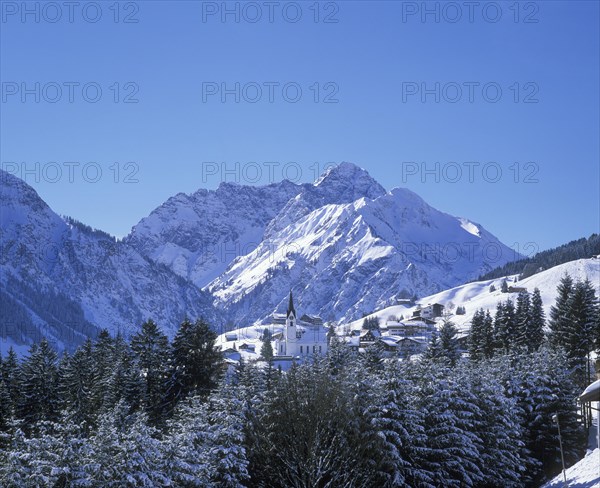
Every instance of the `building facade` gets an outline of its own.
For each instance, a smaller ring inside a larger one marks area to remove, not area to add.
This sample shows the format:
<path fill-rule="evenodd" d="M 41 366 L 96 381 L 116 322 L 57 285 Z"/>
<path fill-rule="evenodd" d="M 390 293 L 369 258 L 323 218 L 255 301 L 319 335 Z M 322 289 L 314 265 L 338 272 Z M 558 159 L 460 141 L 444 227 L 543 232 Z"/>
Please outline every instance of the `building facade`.
<path fill-rule="evenodd" d="M 285 326 L 282 334 L 276 337 L 274 351 L 276 356 L 304 359 L 316 354 L 326 354 L 328 345 L 327 330 L 322 324 L 322 320 L 312 316 L 310 321 L 299 320 L 294 306 L 292 293 L 290 291 L 288 307 L 285 316 Z"/>

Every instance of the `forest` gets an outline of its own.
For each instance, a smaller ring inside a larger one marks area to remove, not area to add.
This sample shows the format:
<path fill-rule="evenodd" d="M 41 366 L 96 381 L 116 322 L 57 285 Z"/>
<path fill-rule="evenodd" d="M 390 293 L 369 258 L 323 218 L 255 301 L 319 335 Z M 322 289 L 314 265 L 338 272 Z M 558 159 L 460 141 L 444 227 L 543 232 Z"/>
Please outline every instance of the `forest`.
<path fill-rule="evenodd" d="M 561 470 L 560 451 L 554 415 L 559 419 L 566 464 L 576 463 L 585 450 L 586 431 L 576 399 L 590 378 L 589 354 L 600 349 L 598 301 L 591 283 L 564 276 L 547 323 L 535 294 L 521 294 L 515 307 L 508 301 L 500 304 L 493 318 L 489 311 L 477 312 L 467 352 L 460 350 L 452 321 L 446 320 L 424 356 L 406 361 L 388 357 L 376 345 L 359 354 L 351 351 L 332 333 L 328 354 L 282 372 L 267 361 L 226 366 L 214 344 L 217 336 L 206 321 L 184 321 L 171 342 L 150 319 L 131 338 L 112 337 L 105 330 L 70 354 L 57 355 L 45 340 L 31 346 L 29 354 L 20 360 L 12 350 L 0 363 L 0 485 L 8 487 L 50 486 L 55 487 L 159 486 L 204 487 L 535 487 Z"/>

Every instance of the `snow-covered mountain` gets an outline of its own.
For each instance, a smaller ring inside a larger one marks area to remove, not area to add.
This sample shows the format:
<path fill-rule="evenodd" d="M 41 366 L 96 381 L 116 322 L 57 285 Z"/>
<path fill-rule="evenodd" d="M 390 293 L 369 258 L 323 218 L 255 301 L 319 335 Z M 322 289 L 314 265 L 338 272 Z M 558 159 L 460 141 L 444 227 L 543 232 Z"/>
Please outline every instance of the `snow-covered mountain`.
<path fill-rule="evenodd" d="M 225 271 L 205 288 L 215 296 L 215 305 L 225 310 L 230 320 L 243 325 L 265 319 L 272 311 L 283 307 L 287 292 L 292 288 L 303 311 L 319 314 L 326 319 L 349 320 L 383 306 L 401 291 L 422 296 L 468 281 L 493 268 L 520 257 L 479 225 L 441 212 L 431 207 L 411 191 L 399 188 L 387 193 L 363 170 L 347 163 L 330 170 L 313 185 L 304 187 L 267 226 L 264 239 L 255 250 L 234 260 Z"/>
<path fill-rule="evenodd" d="M 180 193 L 169 199 L 136 225 L 125 241 L 152 260 L 165 265 L 180 276 L 190 280 L 201 288 L 221 274 L 235 257 L 246 254 L 258 246 L 261 241 L 266 227 L 278 213 L 302 188 L 298 185 L 285 180 L 268 186 L 246 186 L 235 183 L 222 183 L 216 191 L 201 189 L 190 195 Z"/>
<path fill-rule="evenodd" d="M 419 299 L 414 306 L 394 305 L 378 310 L 372 314 L 384 322 L 390 317 L 410 317 L 417 305 L 424 306 L 435 303 L 439 303 L 445 305 L 445 311 L 452 313 L 460 306 L 464 307 L 466 313 L 462 315 L 451 315 L 451 319 L 461 331 L 469 330 L 471 321 L 474 314 L 479 308 L 488 309 L 493 316 L 498 302 L 505 301 L 509 298 L 516 302 L 518 293 L 501 293 L 501 283 L 505 278 L 509 285 L 526 288 L 530 293 L 538 287 L 542 299 L 546 318 L 549 317 L 550 307 L 555 304 L 557 293 L 556 289 L 562 277 L 567 273 L 575 280 L 582 280 L 589 279 L 596 290 L 597 295 L 600 295 L 600 259 L 594 258 L 577 260 L 561 264 L 514 283 L 516 275 L 503 277 L 491 280 L 479 281 L 465 284 L 434 294 Z M 360 329 L 362 325 L 362 318 L 344 325 L 351 329 Z M 496 291 L 489 291 L 492 284 Z"/>
<path fill-rule="evenodd" d="M 2 307 L 2 337 L 16 344 L 22 344 L 45 336 L 56 342 L 58 347 L 75 345 L 103 328 L 128 334 L 135 331 L 144 320 L 151 317 L 171 335 L 185 315 L 195 318 L 201 315 L 217 321 L 217 315 L 207 295 L 165 267 L 149 260 L 128 244 L 116 241 L 113 237 L 67 218 L 63 218 L 54 213 L 32 188 L 21 180 L 5 172 L 0 172 L 0 241 L 3 249 L 0 258 L 0 299 Z"/>
<path fill-rule="evenodd" d="M 135 226 L 126 241 L 150 259 L 170 267 L 174 272 L 215 295 L 215 307 L 224 310 L 227 319 L 241 325 L 262 320 L 282 305 L 290 288 L 307 312 L 318 313 L 329 319 L 350 319 L 381 306 L 401 291 L 406 293 L 429 294 L 474 278 L 490 269 L 520 257 L 479 225 L 435 210 L 414 193 L 404 189 L 396 189 L 389 193 L 364 170 L 348 162 L 328 169 L 314 184 L 296 185 L 287 181 L 262 187 L 255 187 L 224 183 L 215 191 L 200 190 L 192 195 L 180 194 L 170 199 Z"/>
<path fill-rule="evenodd" d="M 424 296 L 466 282 L 499 265 L 519 257 L 478 224 L 440 212 L 406 189 L 387 191 L 364 170 L 348 162 L 329 169 L 313 184 L 296 184 L 286 181 L 258 187 L 223 182 L 216 191 L 201 189 L 190 195 L 177 194 L 140 221 L 123 241 L 54 213 L 28 184 L 6 173 L 1 174 L 2 219 L 0 228 L 2 244 L 2 305 L 9 311 L 1 334 L 22 342 L 45 335 L 69 345 L 95 334 L 99 327 L 128 331 L 150 316 L 171 335 L 185 313 L 191 317 L 204 316 L 217 326 L 229 320 L 241 326 L 261 321 L 279 308 L 292 288 L 302 313 L 319 313 L 324 319 L 351 320 L 389 304 L 399 293 Z"/>

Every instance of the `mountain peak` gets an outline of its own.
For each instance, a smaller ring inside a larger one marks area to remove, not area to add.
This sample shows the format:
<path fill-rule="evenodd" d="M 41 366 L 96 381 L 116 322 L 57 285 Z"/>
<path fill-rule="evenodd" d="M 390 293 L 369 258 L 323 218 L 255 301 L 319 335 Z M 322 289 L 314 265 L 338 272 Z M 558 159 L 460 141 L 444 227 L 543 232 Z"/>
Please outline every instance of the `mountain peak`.
<path fill-rule="evenodd" d="M 386 190 L 364 169 L 350 162 L 343 162 L 335 166 L 328 168 L 318 180 L 314 183 L 314 187 L 324 190 L 332 190 L 340 193 L 343 202 L 351 202 L 363 197 L 373 199 L 385 194 Z"/>

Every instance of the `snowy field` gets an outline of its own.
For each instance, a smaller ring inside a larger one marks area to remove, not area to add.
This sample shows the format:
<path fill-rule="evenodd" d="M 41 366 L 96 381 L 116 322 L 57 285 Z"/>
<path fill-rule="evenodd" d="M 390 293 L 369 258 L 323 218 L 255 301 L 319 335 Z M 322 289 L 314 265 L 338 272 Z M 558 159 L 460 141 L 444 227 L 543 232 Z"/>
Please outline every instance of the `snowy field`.
<path fill-rule="evenodd" d="M 500 290 L 502 282 L 505 278 L 500 278 L 492 280 L 481 281 L 465 284 L 418 300 L 417 304 L 424 306 L 430 303 L 441 303 L 447 307 L 450 302 L 455 306 L 464 306 L 466 310 L 465 315 L 452 315 L 452 319 L 460 331 L 468 330 L 474 313 L 481 308 L 488 310 L 493 316 L 498 301 L 505 301 L 509 298 L 516 302 L 518 293 L 502 293 Z M 565 273 L 569 273 L 574 280 L 588 278 L 596 290 L 597 295 L 600 294 L 600 259 L 593 258 L 573 261 L 559 265 L 514 283 L 515 275 L 506 277 L 509 286 L 525 287 L 530 293 L 537 287 L 540 291 L 543 302 L 546 319 L 548 319 L 550 308 L 554 303 L 556 298 L 556 288 L 561 278 Z M 376 312 L 372 315 L 379 317 L 383 324 L 391 316 L 408 318 L 416 308 L 399 305 L 386 308 Z M 363 319 L 349 323 L 349 329 L 361 329 Z M 497 289 L 493 292 L 489 291 L 491 284 Z"/>

